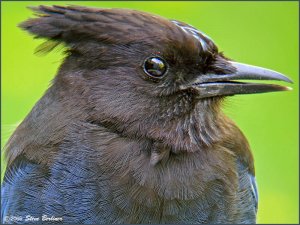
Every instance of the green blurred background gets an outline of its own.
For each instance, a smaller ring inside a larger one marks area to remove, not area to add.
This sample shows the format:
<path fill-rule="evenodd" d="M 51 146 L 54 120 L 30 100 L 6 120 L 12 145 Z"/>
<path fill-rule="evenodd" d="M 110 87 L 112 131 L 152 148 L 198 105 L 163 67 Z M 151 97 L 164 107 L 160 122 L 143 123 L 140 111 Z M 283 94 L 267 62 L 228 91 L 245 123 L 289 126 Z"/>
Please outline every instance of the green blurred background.
<path fill-rule="evenodd" d="M 258 95 L 236 96 L 228 99 L 225 105 L 225 111 L 239 126 L 248 138 L 254 154 L 259 193 L 259 200 L 258 223 L 299 223 L 299 194 L 298 190 L 299 184 L 298 168 L 299 164 L 298 149 L 298 72 L 299 50 L 298 39 L 299 30 L 298 17 L 299 2 L 151 2 L 71 2 L 38 1 L 34 2 L 1 2 L 2 8 L 1 16 L 2 20 L 2 80 L 1 111 L 2 115 L 1 128 L 1 149 L 19 122 L 23 120 L 26 115 L 48 87 L 60 64 L 63 56 L 61 51 L 55 51 L 43 57 L 34 55 L 34 50 L 43 40 L 35 40 L 17 27 L 17 24 L 33 15 L 25 6 L 44 4 L 72 4 L 88 6 L 129 8 L 152 12 L 171 19 L 181 20 L 198 28 L 210 36 L 227 56 L 237 61 L 273 69 L 279 71 L 293 79 L 293 91 Z M 2 177 L 5 165 L 2 160 Z"/>

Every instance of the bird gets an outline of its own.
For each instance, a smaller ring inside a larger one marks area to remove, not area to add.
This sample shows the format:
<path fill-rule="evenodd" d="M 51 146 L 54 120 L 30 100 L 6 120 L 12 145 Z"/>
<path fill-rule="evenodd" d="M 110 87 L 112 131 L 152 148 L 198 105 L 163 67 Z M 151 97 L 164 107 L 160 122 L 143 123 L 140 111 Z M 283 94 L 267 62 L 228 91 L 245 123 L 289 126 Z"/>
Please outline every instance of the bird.
<path fill-rule="evenodd" d="M 36 38 L 47 39 L 37 50 L 46 53 L 61 45 L 65 50 L 65 57 L 49 88 L 12 135 L 4 148 L 7 166 L 2 184 L 1 216 L 3 223 L 42 223 L 117 224 L 152 224 L 179 223 L 184 224 L 255 223 L 258 207 L 258 194 L 253 157 L 247 139 L 238 127 L 222 110 L 223 103 L 228 97 L 239 94 L 250 94 L 290 90 L 291 88 L 282 85 L 253 82 L 248 80 L 274 80 L 293 83 L 288 77 L 276 71 L 237 62 L 225 56 L 210 37 L 187 23 L 136 10 L 112 8 L 94 8 L 74 5 L 64 6 L 55 5 L 51 6 L 42 5 L 30 7 L 36 15 L 18 25 Z"/>

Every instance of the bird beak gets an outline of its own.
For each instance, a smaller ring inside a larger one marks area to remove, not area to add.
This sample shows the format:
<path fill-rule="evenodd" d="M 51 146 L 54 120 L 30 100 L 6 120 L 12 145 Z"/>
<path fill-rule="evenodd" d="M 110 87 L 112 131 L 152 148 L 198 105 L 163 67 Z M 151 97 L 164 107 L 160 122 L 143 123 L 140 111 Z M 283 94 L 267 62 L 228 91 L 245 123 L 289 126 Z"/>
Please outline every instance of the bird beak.
<path fill-rule="evenodd" d="M 263 68 L 240 63 L 229 61 L 234 68 L 235 66 L 236 72 L 229 74 L 209 74 L 201 75 L 189 85 L 191 87 L 199 92 L 199 97 L 204 98 L 216 96 L 225 96 L 239 94 L 244 94 L 261 93 L 268 92 L 283 91 L 292 90 L 292 88 L 273 84 L 253 83 L 243 82 L 239 82 L 236 80 L 275 80 L 288 82 L 293 83 L 289 78 L 278 72 Z"/>

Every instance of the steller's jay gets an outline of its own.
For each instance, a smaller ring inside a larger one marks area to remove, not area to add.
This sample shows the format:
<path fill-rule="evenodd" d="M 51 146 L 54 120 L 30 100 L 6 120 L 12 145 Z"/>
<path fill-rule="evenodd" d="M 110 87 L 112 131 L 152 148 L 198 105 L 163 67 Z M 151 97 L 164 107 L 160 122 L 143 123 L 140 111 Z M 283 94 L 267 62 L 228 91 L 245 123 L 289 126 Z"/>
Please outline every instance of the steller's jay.
<path fill-rule="evenodd" d="M 288 78 L 277 72 L 232 61 L 221 53 L 209 37 L 188 24 L 133 10 L 117 9 L 100 9 L 75 6 L 41 6 L 32 8 L 37 16 L 22 23 L 20 27 L 40 38 L 45 38 L 49 40 L 42 50 L 49 51 L 61 43 L 67 46 L 66 56 L 51 86 L 12 135 L 5 148 L 7 168 L 2 186 L 2 222 L 9 223 L 43 222 L 86 223 L 255 223 L 258 198 L 253 159 L 247 140 L 239 129 L 221 110 L 222 102 L 226 96 L 288 90 L 289 88 L 272 84 L 241 82 L 239 80 L 277 80 L 291 82 Z"/>

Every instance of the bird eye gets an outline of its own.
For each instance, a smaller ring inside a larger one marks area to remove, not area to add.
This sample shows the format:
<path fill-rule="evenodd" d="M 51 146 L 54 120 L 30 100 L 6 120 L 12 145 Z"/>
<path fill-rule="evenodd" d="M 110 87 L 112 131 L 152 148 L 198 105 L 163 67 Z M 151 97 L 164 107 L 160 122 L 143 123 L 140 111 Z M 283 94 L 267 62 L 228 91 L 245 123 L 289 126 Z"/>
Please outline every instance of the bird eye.
<path fill-rule="evenodd" d="M 144 68 L 145 73 L 150 76 L 156 78 L 161 78 L 167 71 L 167 64 L 162 58 L 158 57 L 151 57 L 146 59 L 143 66 Z"/>

